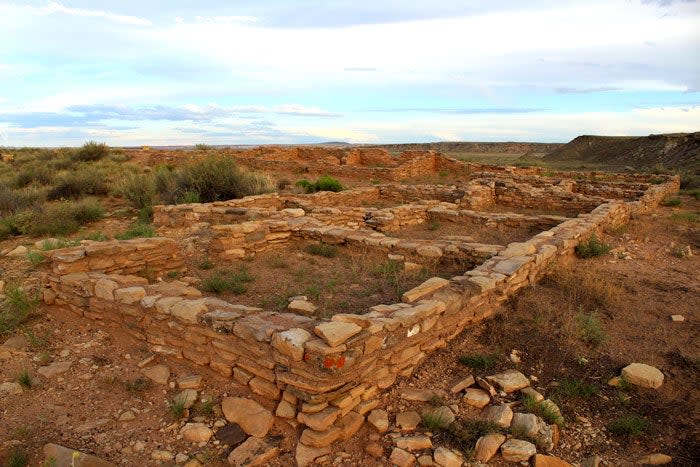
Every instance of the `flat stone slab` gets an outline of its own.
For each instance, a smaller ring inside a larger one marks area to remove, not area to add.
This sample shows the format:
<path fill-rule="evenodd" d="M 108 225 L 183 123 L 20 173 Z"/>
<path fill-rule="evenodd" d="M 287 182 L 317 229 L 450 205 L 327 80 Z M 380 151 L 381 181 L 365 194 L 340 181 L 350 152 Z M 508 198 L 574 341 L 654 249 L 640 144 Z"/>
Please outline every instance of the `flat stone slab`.
<path fill-rule="evenodd" d="M 482 408 L 489 404 L 490 400 L 491 400 L 489 394 L 485 391 L 481 389 L 473 388 L 467 388 L 464 395 L 463 400 L 468 405 L 478 408 Z"/>
<path fill-rule="evenodd" d="M 325 341 L 329 346 L 334 347 L 338 346 L 354 335 L 362 331 L 361 327 L 353 323 L 330 321 L 332 322 L 321 323 L 314 328 L 315 333 Z"/>
<path fill-rule="evenodd" d="M 537 453 L 536 446 L 530 442 L 513 438 L 502 444 L 500 448 L 503 459 L 514 462 L 528 461 L 533 456 Z"/>
<path fill-rule="evenodd" d="M 243 443 L 232 451 L 228 457 L 228 464 L 237 467 L 250 467 L 263 465 L 272 458 L 276 457 L 279 452 L 279 441 L 261 439 L 254 436 L 252 436 Z"/>
<path fill-rule="evenodd" d="M 664 381 L 664 376 L 662 372 L 653 366 L 641 363 L 632 363 L 621 370 L 621 375 L 625 380 L 634 385 L 647 388 L 656 389 L 662 385 Z"/>
<path fill-rule="evenodd" d="M 43 449 L 44 457 L 46 464 L 55 467 L 116 467 L 116 464 L 110 463 L 95 456 L 52 443 L 44 445 Z"/>
<path fill-rule="evenodd" d="M 237 423 L 247 434 L 260 438 L 264 437 L 273 426 L 274 418 L 270 411 L 254 400 L 237 397 L 227 397 L 222 402 L 222 410 L 226 419 L 230 422 Z"/>
<path fill-rule="evenodd" d="M 524 388 L 530 385 L 529 379 L 522 373 L 516 370 L 508 370 L 508 371 L 498 374 L 486 377 L 486 380 L 493 384 L 501 390 L 507 393 L 510 393 Z"/>
<path fill-rule="evenodd" d="M 402 301 L 406 303 L 412 303 L 448 285 L 450 280 L 438 277 L 434 277 L 427 280 L 418 286 L 406 292 L 402 296 Z"/>

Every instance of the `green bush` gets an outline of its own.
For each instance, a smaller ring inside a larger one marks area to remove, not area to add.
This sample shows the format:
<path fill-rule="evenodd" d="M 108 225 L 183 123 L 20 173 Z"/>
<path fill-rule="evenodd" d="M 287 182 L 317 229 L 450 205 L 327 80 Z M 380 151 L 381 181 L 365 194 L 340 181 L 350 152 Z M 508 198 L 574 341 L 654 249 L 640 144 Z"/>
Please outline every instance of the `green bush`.
<path fill-rule="evenodd" d="M 15 188 L 22 188 L 34 183 L 42 185 L 50 185 L 53 181 L 54 177 L 54 173 L 51 168 L 44 164 L 27 164 L 16 174 L 12 183 Z"/>
<path fill-rule="evenodd" d="M 76 151 L 72 155 L 73 159 L 79 161 L 94 161 L 99 160 L 109 155 L 109 149 L 107 145 L 103 143 L 98 143 L 94 141 L 89 141 Z"/>
<path fill-rule="evenodd" d="M 575 249 L 577 256 L 584 259 L 605 255 L 611 250 L 612 246 L 601 242 L 594 232 L 589 239 L 578 244 Z"/>
<path fill-rule="evenodd" d="M 320 177 L 314 182 L 312 182 L 306 179 L 301 179 L 296 182 L 295 185 L 303 189 L 307 193 L 312 193 L 322 191 L 341 192 L 344 188 L 338 179 L 325 175 Z"/>
<path fill-rule="evenodd" d="M 132 173 L 126 175 L 116 183 L 116 192 L 130 203 L 135 209 L 142 209 L 151 206 L 156 192 L 156 184 L 153 176 L 149 174 L 136 174 Z"/>
<path fill-rule="evenodd" d="M 108 188 L 104 174 L 94 169 L 85 167 L 81 170 L 66 174 L 58 179 L 56 183 L 48 192 L 47 199 L 52 200 L 78 198 L 87 195 L 104 195 L 108 193 Z"/>
<path fill-rule="evenodd" d="M 188 192 L 198 194 L 200 202 L 209 202 L 239 198 L 251 195 L 274 191 L 274 185 L 268 177 L 255 174 L 242 170 L 231 157 L 212 155 L 199 161 L 181 168 L 176 172 L 175 187 L 175 194 L 178 198 Z"/>

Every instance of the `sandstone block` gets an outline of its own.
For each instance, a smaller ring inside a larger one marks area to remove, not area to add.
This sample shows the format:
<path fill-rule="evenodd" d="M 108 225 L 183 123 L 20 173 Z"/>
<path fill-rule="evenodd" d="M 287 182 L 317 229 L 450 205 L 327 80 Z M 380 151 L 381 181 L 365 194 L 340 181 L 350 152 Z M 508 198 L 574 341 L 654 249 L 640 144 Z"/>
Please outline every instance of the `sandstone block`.
<path fill-rule="evenodd" d="M 437 464 L 442 467 L 460 467 L 463 465 L 464 459 L 461 454 L 441 446 L 434 450 L 434 459 Z"/>
<path fill-rule="evenodd" d="M 340 410 L 334 407 L 328 407 L 316 413 L 309 414 L 302 412 L 297 415 L 297 420 L 315 431 L 323 431 L 329 428 L 338 418 L 340 414 Z"/>
<path fill-rule="evenodd" d="M 228 463 L 233 466 L 238 467 L 251 467 L 264 465 L 270 460 L 277 456 L 279 449 L 278 443 L 252 436 L 236 448 L 232 450 L 228 457 Z"/>
<path fill-rule="evenodd" d="M 136 286 L 137 287 L 130 287 L 118 289 L 114 290 L 113 295 L 115 300 L 121 303 L 128 304 L 133 304 L 138 302 L 147 295 L 144 288 Z"/>
<path fill-rule="evenodd" d="M 180 433 L 184 439 L 194 442 L 208 442 L 212 436 L 213 432 L 208 426 L 203 423 L 186 423 L 180 431 Z"/>
<path fill-rule="evenodd" d="M 367 418 L 367 420 L 375 429 L 381 433 L 385 433 L 388 429 L 389 425 L 388 413 L 385 411 L 380 409 L 376 409 L 371 411 Z"/>
<path fill-rule="evenodd" d="M 304 353 L 304 344 L 311 338 L 311 334 L 306 330 L 299 328 L 293 328 L 286 331 L 280 332 L 273 334 L 271 343 L 274 348 L 284 355 L 288 356 L 295 361 L 301 361 Z"/>
<path fill-rule="evenodd" d="M 508 405 L 504 404 L 489 407 L 484 410 L 481 415 L 484 420 L 494 423 L 504 428 L 508 428 L 510 425 L 513 417 L 513 413 L 511 409 Z"/>
<path fill-rule="evenodd" d="M 477 440 L 474 452 L 474 459 L 480 462 L 488 462 L 493 457 L 504 442 L 506 438 L 505 436 L 499 433 L 490 433 L 490 434 L 483 436 Z"/>
<path fill-rule="evenodd" d="M 495 385 L 504 392 L 509 393 L 522 389 L 530 385 L 529 380 L 524 374 L 516 370 L 508 370 L 508 371 L 498 374 L 486 377 L 486 380 Z"/>
<path fill-rule="evenodd" d="M 656 389 L 662 385 L 664 380 L 664 376 L 662 372 L 653 366 L 641 363 L 633 363 L 623 368 L 620 375 L 630 383 L 642 387 Z"/>
<path fill-rule="evenodd" d="M 418 435 L 414 436 L 400 437 L 395 439 L 395 443 L 397 447 L 410 452 L 415 451 L 432 448 L 432 443 L 431 439 L 427 436 L 423 435 Z"/>
<path fill-rule="evenodd" d="M 500 448 L 503 459 L 508 461 L 519 462 L 527 461 L 537 453 L 536 446 L 530 442 L 513 438 L 503 443 Z"/>
<path fill-rule="evenodd" d="M 411 467 L 415 465 L 416 459 L 412 454 L 402 449 L 398 448 L 394 448 L 390 456 L 389 460 L 398 467 Z"/>
<path fill-rule="evenodd" d="M 264 407 L 254 400 L 237 397 L 227 397 L 222 402 L 222 410 L 226 419 L 230 422 L 236 423 L 247 433 L 252 436 L 260 438 L 264 437 L 272 427 L 274 420 L 273 415 Z"/>
<path fill-rule="evenodd" d="M 338 322 L 327 322 L 317 325 L 314 329 L 315 333 L 320 337 L 331 347 L 336 347 L 345 342 L 346 340 L 360 332 L 362 328 L 354 323 Z"/>
<path fill-rule="evenodd" d="M 406 303 L 412 303 L 427 296 L 448 285 L 450 281 L 439 277 L 434 277 L 427 280 L 418 286 L 406 292 L 402 296 L 402 301 Z"/>
<path fill-rule="evenodd" d="M 489 404 L 490 400 L 490 396 L 487 392 L 480 389 L 472 388 L 467 388 L 463 399 L 465 403 L 473 407 L 482 408 Z"/>

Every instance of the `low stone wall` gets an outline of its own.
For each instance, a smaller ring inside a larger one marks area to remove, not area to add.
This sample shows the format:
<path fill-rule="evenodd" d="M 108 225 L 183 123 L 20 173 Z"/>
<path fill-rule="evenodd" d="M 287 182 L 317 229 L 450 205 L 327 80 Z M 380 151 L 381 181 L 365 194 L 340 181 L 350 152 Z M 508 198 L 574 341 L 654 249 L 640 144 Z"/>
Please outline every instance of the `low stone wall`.
<path fill-rule="evenodd" d="M 134 274 L 143 274 L 157 277 L 172 271 L 180 271 L 183 266 L 183 258 L 178 244 L 173 239 L 156 237 L 121 241 L 87 242 L 80 246 L 54 250 L 47 252 L 53 274 L 59 275 L 82 272 L 94 272 L 129 275 Z"/>
<path fill-rule="evenodd" d="M 142 278 L 86 271 L 80 272 L 67 271 L 61 267 L 68 250 L 57 250 L 52 256 L 51 273 L 47 274 L 45 300 L 66 305 L 83 316 L 125 329 L 135 338 L 148 344 L 152 351 L 183 358 L 205 365 L 245 386 L 271 411 L 281 418 L 294 419 L 305 427 L 299 441 L 305 446 L 322 447 L 341 439 L 347 439 L 360 428 L 367 413 L 379 404 L 378 395 L 400 376 L 408 376 L 434 350 L 442 347 L 467 327 L 495 313 L 500 304 L 522 288 L 537 281 L 559 258 L 570 256 L 577 244 L 595 232 L 625 223 L 631 215 L 646 212 L 678 187 L 677 180 L 650 187 L 640 199 L 632 202 L 610 201 L 577 218 L 567 220 L 525 242 L 511 244 L 473 269 L 449 280 L 436 277 L 403 294 L 402 303 L 378 304 L 361 315 L 338 314 L 327 320 L 285 313 L 272 313 L 211 298 L 204 298 L 195 290 L 181 283 L 148 285 Z M 325 242 L 360 242 L 375 246 L 395 248 L 394 240 L 379 233 L 307 224 L 318 220 L 300 216 L 284 222 L 300 222 L 298 231 Z M 271 221 L 261 221 L 274 233 Z"/>
<path fill-rule="evenodd" d="M 438 221 L 454 222 L 467 225 L 484 226 L 499 230 L 524 228 L 534 230 L 547 230 L 570 218 L 552 215 L 528 215 L 513 213 L 493 213 L 471 210 L 446 209 L 441 206 L 437 206 L 427 211 L 428 219 Z"/>

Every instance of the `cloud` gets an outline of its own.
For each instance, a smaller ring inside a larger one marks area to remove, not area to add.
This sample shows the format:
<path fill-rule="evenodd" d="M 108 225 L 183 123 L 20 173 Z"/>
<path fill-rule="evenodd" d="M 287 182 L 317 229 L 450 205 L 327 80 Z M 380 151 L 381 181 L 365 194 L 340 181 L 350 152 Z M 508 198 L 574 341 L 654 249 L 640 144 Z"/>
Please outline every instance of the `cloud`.
<path fill-rule="evenodd" d="M 288 105 L 283 105 L 274 107 L 273 110 L 276 114 L 314 117 L 338 117 L 340 114 L 325 111 L 317 107 L 308 107 L 297 104 L 290 104 Z"/>
<path fill-rule="evenodd" d="M 38 14 L 47 15 L 58 13 L 81 17 L 90 17 L 101 18 L 118 23 L 140 26 L 148 26 L 153 25 L 151 21 L 141 17 L 118 14 L 108 11 L 67 7 L 58 2 L 50 1 L 44 7 L 33 8 Z"/>
<path fill-rule="evenodd" d="M 555 88 L 555 92 L 563 94 L 586 94 L 604 92 L 619 91 L 624 90 L 620 87 L 608 86 L 597 86 L 599 87 L 579 88 L 575 88 L 565 87 Z"/>
<path fill-rule="evenodd" d="M 460 115 L 498 114 L 513 114 L 539 112 L 545 110 L 541 108 L 463 108 L 441 108 L 437 107 L 431 108 L 425 108 L 417 107 L 415 108 L 395 108 L 367 109 L 371 112 L 386 112 L 395 113 L 418 112 L 434 113 Z"/>

